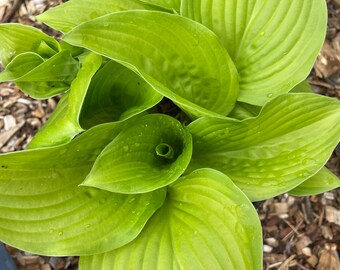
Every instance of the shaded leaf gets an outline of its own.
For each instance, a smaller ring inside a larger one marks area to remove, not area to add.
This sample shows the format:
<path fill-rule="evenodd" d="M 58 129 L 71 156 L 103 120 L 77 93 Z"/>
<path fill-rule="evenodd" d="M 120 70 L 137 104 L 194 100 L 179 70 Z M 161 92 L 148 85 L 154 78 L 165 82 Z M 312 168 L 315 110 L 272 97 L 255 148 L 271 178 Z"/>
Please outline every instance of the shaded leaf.
<path fill-rule="evenodd" d="M 241 120 L 257 116 L 260 112 L 262 108 L 262 107 L 245 103 L 243 102 L 237 102 L 234 108 L 228 116 L 228 117 L 237 119 Z"/>
<path fill-rule="evenodd" d="M 306 79 L 305 81 L 303 81 L 290 90 L 290 93 L 304 93 L 302 92 L 309 93 L 313 93 L 313 90 L 311 86 L 307 81 Z"/>
<path fill-rule="evenodd" d="M 69 142 L 72 138 L 83 130 L 79 123 L 79 117 L 81 109 L 82 108 L 86 93 L 92 78 L 100 67 L 102 62 L 102 57 L 96 54 L 90 53 L 81 61 L 81 67 L 78 72 L 77 76 L 73 81 L 70 87 L 70 92 L 63 96 L 63 97 L 59 102 L 56 108 L 48 120 L 35 136 L 29 145 L 29 148 L 45 147 L 48 146 L 57 145 Z"/>
<path fill-rule="evenodd" d="M 124 65 L 140 75 L 156 90 L 173 101 L 185 111 L 195 116 L 207 115 L 220 117 L 230 112 L 234 105 L 237 95 L 237 74 L 234 66 L 226 51 L 219 42 L 216 36 L 203 26 L 183 17 L 166 13 L 151 11 L 128 11 L 111 14 L 88 22 L 75 28 L 64 37 L 65 41 L 76 46 L 81 46 L 112 59 Z"/>
<path fill-rule="evenodd" d="M 237 100 L 254 105 L 263 105 L 269 100 L 281 94 L 287 93 L 296 85 L 307 77 L 322 46 L 325 37 L 327 24 L 327 9 L 325 0 L 301 1 L 290 1 L 282 0 L 278 1 L 266 0 L 194 0 L 182 0 L 181 14 L 202 23 L 217 34 L 228 51 L 234 61 L 240 76 L 240 92 Z"/>
<path fill-rule="evenodd" d="M 185 128 L 175 119 L 165 115 L 152 114 L 144 116 L 133 122 L 129 122 L 129 127 L 125 129 L 105 148 L 96 161 L 90 173 L 83 183 L 83 185 L 95 187 L 118 193 L 143 193 L 163 187 L 175 181 L 182 175 L 190 161 L 192 150 L 192 143 L 191 136 Z"/>
<path fill-rule="evenodd" d="M 88 90 L 81 110 L 80 121 L 82 127 L 87 128 L 101 123 L 119 121 L 123 121 L 148 109 L 154 106 L 161 101 L 162 96 L 157 92 L 139 76 L 134 73 L 125 67 L 113 61 L 109 61 L 94 77 Z"/>
<path fill-rule="evenodd" d="M 314 195 L 326 192 L 333 189 L 340 187 L 340 179 L 329 170 L 325 167 L 322 168 L 322 169 L 313 176 L 302 183 L 295 188 L 289 191 L 290 194 L 297 196 L 307 196 Z"/>
<path fill-rule="evenodd" d="M 165 270 L 182 269 L 191 270 L 217 269 L 258 270 L 262 269 L 262 250 L 261 227 L 256 211 L 245 195 L 235 186 L 229 178 L 217 171 L 209 169 L 204 169 L 196 171 L 180 180 L 168 188 L 168 195 L 165 203 L 150 219 L 141 233 L 135 240 L 123 247 L 107 253 L 80 258 L 80 266 L 82 270 L 99 269 L 129 269 L 133 270 L 146 269 L 160 269 Z"/>
<path fill-rule="evenodd" d="M 143 2 L 158 6 L 166 9 L 178 11 L 179 13 L 181 2 L 181 0 L 141 0 L 139 1 Z"/>
<path fill-rule="evenodd" d="M 219 170 L 229 176 L 246 194 L 252 200 L 262 200 L 290 190 L 309 178 L 322 168 L 328 159 L 339 140 L 340 128 L 340 101 L 313 94 L 300 93 L 282 95 L 265 105 L 258 117 L 244 120 L 201 118 L 192 123 L 188 127 L 193 137 L 193 154 L 191 168 L 209 167 Z"/>
<path fill-rule="evenodd" d="M 107 124 L 96 127 L 84 133 L 68 144 L 62 146 L 31 150 L 0 155 L 0 240 L 11 245 L 30 252 L 47 255 L 88 255 L 111 250 L 124 245 L 134 239 L 139 233 L 148 219 L 163 202 L 165 195 L 165 189 L 139 195 L 124 195 L 112 193 L 88 187 L 78 187 L 89 172 L 95 160 L 103 148 L 116 136 L 119 131 L 115 126 Z"/>

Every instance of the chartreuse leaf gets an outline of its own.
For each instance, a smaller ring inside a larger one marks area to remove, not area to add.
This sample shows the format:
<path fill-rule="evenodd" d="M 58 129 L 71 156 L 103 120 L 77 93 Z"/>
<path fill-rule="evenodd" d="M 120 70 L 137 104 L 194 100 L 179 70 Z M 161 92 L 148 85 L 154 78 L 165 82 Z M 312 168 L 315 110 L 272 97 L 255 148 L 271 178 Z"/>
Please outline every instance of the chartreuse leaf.
<path fill-rule="evenodd" d="M 290 89 L 307 77 L 322 46 L 326 32 L 327 20 L 327 12 L 325 0 L 301 1 L 290 1 L 282 0 L 278 1 L 266 0 L 194 0 L 182 0 L 181 14 L 197 21 L 214 31 L 219 37 L 234 61 L 240 76 L 240 92 L 237 100 L 255 105 L 263 105 L 269 100 L 281 94 L 288 93 Z"/>
<path fill-rule="evenodd" d="M 252 117 L 257 116 L 261 110 L 261 106 L 252 105 L 247 103 L 241 102 L 238 101 L 235 106 L 231 113 L 227 116 L 233 118 L 235 118 L 241 120 Z M 305 80 L 300 83 L 290 90 L 290 93 L 299 93 L 303 92 L 308 93 L 312 93 L 313 91 L 311 87 L 307 81 Z"/>
<path fill-rule="evenodd" d="M 262 270 L 262 250 L 261 227 L 256 211 L 248 199 L 232 182 L 229 178 L 217 171 L 210 169 L 200 169 L 181 179 L 168 188 L 167 197 L 165 203 L 150 219 L 141 233 L 135 240 L 123 247 L 107 253 L 84 257 L 80 258 L 80 266 L 81 270 L 100 269 L 113 269 L 117 270 L 124 269 L 136 270 L 143 269 L 153 269 L 172 270 L 176 269 L 195 270 L 215 269 L 242 270 Z"/>
<path fill-rule="evenodd" d="M 320 171 L 310 178 L 306 180 L 301 184 L 289 192 L 293 195 L 300 196 L 307 196 L 311 195 L 325 192 L 338 187 L 340 183 L 339 179 L 324 166 Z M 242 120 L 248 118 L 257 116 L 259 114 L 261 107 L 241 102 L 237 102 L 232 112 L 227 116 Z M 313 92 L 312 88 L 307 81 L 303 81 L 294 87 L 289 93 L 299 93 L 304 92 L 309 93 Z"/>
<path fill-rule="evenodd" d="M 167 9 L 172 10 L 176 10 L 174 11 L 179 12 L 180 10 L 181 0 L 139 0 L 142 2 L 148 3 L 153 5 L 161 7 Z"/>
<path fill-rule="evenodd" d="M 290 93 L 313 93 L 313 90 L 310 84 L 309 84 L 307 80 L 305 80 L 303 81 L 290 90 Z"/>
<path fill-rule="evenodd" d="M 1 82 L 8 81 L 12 81 L 23 76 L 27 73 L 34 69 L 38 66 L 44 62 L 44 60 L 41 56 L 36 53 L 30 52 L 26 52 L 21 54 L 20 54 L 13 58 L 13 60 L 7 65 L 5 70 L 4 71 L 0 73 L 0 80 Z"/>
<path fill-rule="evenodd" d="M 129 127 L 124 130 L 104 149 L 96 161 L 91 171 L 85 180 L 83 185 L 95 187 L 113 192 L 124 193 L 139 193 L 151 191 L 167 185 L 175 181 L 182 175 L 190 161 L 192 150 L 192 143 L 191 136 L 187 130 L 175 119 L 167 115 L 151 114 L 142 117 L 132 123 L 130 122 Z"/>
<path fill-rule="evenodd" d="M 33 53 L 23 53 L 14 58 L 8 65 L 3 75 L 0 74 L 0 81 L 10 80 L 15 82 L 21 89 L 25 93 L 35 98 L 47 98 L 61 93 L 69 88 L 69 84 L 75 76 L 79 66 L 78 61 L 76 61 L 68 51 L 60 51 L 45 61 L 41 62 L 38 55 Z M 31 69 L 35 64 L 39 64 L 35 68 Z"/>
<path fill-rule="evenodd" d="M 73 81 L 70 87 L 70 92 L 63 97 L 49 119 L 34 137 L 29 146 L 31 148 L 43 147 L 61 144 L 68 142 L 77 134 L 84 130 L 79 123 L 79 116 L 91 79 L 100 67 L 102 62 L 102 57 L 93 53 L 89 53 L 81 63 L 81 67 L 76 77 Z"/>
<path fill-rule="evenodd" d="M 262 107 L 242 102 L 237 102 L 234 108 L 228 116 L 228 117 L 237 119 L 241 120 L 257 116 L 260 112 Z"/>
<path fill-rule="evenodd" d="M 129 11 L 115 13 L 95 19 L 80 25 L 64 36 L 64 40 L 75 46 L 81 46 L 119 62 L 140 75 L 156 90 L 173 101 L 184 110 L 195 116 L 207 115 L 220 117 L 230 112 L 234 105 L 238 93 L 237 78 L 237 72 L 227 52 L 223 47 L 216 36 L 205 27 L 181 16 L 154 11 L 147 11 Z"/>
<path fill-rule="evenodd" d="M 235 60 L 244 34 L 252 16 L 256 4 L 259 0 L 198 0 L 193 1 L 189 0 L 181 0 L 181 15 L 192 19 L 201 23 L 216 33 L 225 47 L 226 47 L 232 59 Z"/>
<path fill-rule="evenodd" d="M 229 176 L 246 194 L 253 201 L 269 198 L 292 189 L 319 171 L 326 162 L 340 139 L 340 102 L 331 98 L 305 93 L 289 94 L 280 96 L 265 105 L 258 117 L 240 121 L 233 119 L 224 119 L 202 118 L 195 121 L 188 126 L 193 138 L 193 154 L 191 168 L 208 167 L 219 170 Z"/>
<path fill-rule="evenodd" d="M 108 251 L 120 247 L 133 240 L 140 232 L 149 218 L 163 203 L 165 196 L 165 189 L 138 195 L 122 195 L 88 187 L 78 187 L 90 170 L 94 161 L 103 148 L 116 136 L 119 131 L 115 126 L 107 124 L 98 126 L 86 132 L 68 144 L 60 146 L 25 151 L 0 155 L 0 240 L 13 246 L 35 253 L 49 255 L 88 255 Z"/>
<path fill-rule="evenodd" d="M 98 0 L 71 0 L 47 11 L 42 14 L 37 16 L 37 18 L 53 28 L 65 33 L 69 32 L 73 28 L 82 23 L 96 18 L 104 15 L 116 12 L 128 10 L 149 9 L 154 9 L 154 8 L 138 0 L 104 0 L 106 1 Z"/>
<path fill-rule="evenodd" d="M 114 61 L 109 61 L 94 77 L 88 89 L 84 103 L 81 109 L 80 120 L 81 125 L 85 128 L 87 128 L 101 123 L 125 120 L 146 110 L 154 106 L 161 101 L 163 96 L 157 92 L 139 76 L 130 70 Z"/>
<path fill-rule="evenodd" d="M 329 170 L 325 167 L 322 168 L 322 169 L 313 176 L 305 181 L 301 184 L 295 188 L 289 191 L 290 194 L 297 196 L 308 196 L 326 192 L 333 189 L 340 187 L 340 179 Z"/>
<path fill-rule="evenodd" d="M 50 57 L 59 51 L 59 45 L 57 41 L 34 27 L 11 23 L 7 23 L 5 24 L 0 24 L 0 58 L 3 65 L 5 66 L 16 56 L 22 53 L 27 52 L 34 52 L 45 58 L 49 58 Z"/>

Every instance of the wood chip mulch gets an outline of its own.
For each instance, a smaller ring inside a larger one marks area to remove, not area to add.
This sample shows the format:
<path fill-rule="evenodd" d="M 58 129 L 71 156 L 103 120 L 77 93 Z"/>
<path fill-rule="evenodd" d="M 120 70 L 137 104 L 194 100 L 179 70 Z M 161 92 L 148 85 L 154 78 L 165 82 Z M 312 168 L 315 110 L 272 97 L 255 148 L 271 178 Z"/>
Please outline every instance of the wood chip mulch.
<path fill-rule="evenodd" d="M 268 200 L 259 206 L 258 211 L 263 228 L 264 250 L 264 269 L 283 270 L 340 270 L 340 188 L 321 195 L 311 196 L 302 198 L 290 196 L 286 194 Z M 7 152 L 25 149 L 32 137 L 47 119 L 55 107 L 58 99 L 34 100 L 24 94 L 12 83 L 0 83 L 0 152 Z M 315 92 L 340 99 L 340 0 L 327 0 L 329 15 L 327 38 L 316 62 L 315 67 L 308 79 Z M 34 16 L 64 1 L 58 0 L 0 0 L 0 22 L 18 22 L 35 26 L 50 34 L 57 35 L 59 34 L 35 20 Z M 48 257 L 35 255 L 7 246 L 9 252 L 20 270 L 77 269 L 78 257 Z M 334 173 L 340 176 L 340 145 L 334 152 L 327 165 Z"/>

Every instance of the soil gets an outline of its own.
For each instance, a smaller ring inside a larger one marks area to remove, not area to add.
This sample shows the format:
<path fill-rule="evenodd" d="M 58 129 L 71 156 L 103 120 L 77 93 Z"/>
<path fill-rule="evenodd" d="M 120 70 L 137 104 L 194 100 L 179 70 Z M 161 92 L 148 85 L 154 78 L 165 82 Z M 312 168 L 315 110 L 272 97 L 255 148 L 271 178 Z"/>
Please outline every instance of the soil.
<path fill-rule="evenodd" d="M 290 270 L 305 269 L 328 270 L 340 270 L 339 254 L 340 250 L 340 188 L 320 195 L 305 197 L 295 197 L 285 194 L 266 201 L 257 205 L 259 215 L 263 228 L 264 250 L 264 269 Z M 25 149 L 32 137 L 47 119 L 57 104 L 58 98 L 43 100 L 34 100 L 24 94 L 12 83 L 0 83 L 0 152 L 7 152 Z M 327 0 L 329 16 L 327 36 L 326 40 L 308 80 L 316 93 L 340 99 L 340 0 Z M 37 22 L 34 16 L 64 1 L 58 0 L 1 0 L 0 5 L 0 19 L 1 23 L 16 22 L 31 25 L 41 29 L 51 35 L 58 36 L 59 34 L 41 23 Z M 45 257 L 32 254 L 7 246 L 8 250 L 20 270 L 77 269 L 78 257 Z M 340 177 L 340 147 L 339 145 L 326 165 L 336 174 Z"/>

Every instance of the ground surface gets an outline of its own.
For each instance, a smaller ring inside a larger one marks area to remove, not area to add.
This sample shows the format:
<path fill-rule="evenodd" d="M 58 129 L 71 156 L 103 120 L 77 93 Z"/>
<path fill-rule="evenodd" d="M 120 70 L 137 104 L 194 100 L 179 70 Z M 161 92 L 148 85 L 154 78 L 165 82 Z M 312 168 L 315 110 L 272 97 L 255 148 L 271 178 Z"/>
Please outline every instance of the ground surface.
<path fill-rule="evenodd" d="M 339 252 L 340 248 L 340 188 L 321 195 L 300 198 L 284 195 L 266 201 L 259 207 L 258 212 L 263 226 L 264 240 L 264 269 L 292 270 L 299 269 L 340 270 Z M 24 95 L 14 84 L 2 83 L 0 87 L 0 152 L 7 152 L 23 149 L 46 120 L 55 107 L 57 99 L 51 99 L 44 101 L 36 101 Z M 318 58 L 314 69 L 308 79 L 315 92 L 340 99 L 340 0 L 328 0 L 329 22 L 327 37 L 324 47 Z M 18 22 L 33 25 L 51 34 L 49 29 L 35 20 L 33 16 L 42 12 L 52 6 L 60 4 L 62 0 L 0 0 L 0 22 Z M 77 257 L 56 258 L 36 256 L 13 248 L 7 247 L 20 269 L 30 270 L 67 269 L 77 269 Z M 340 148 L 339 145 L 327 165 L 333 172 L 340 176 Z"/>

